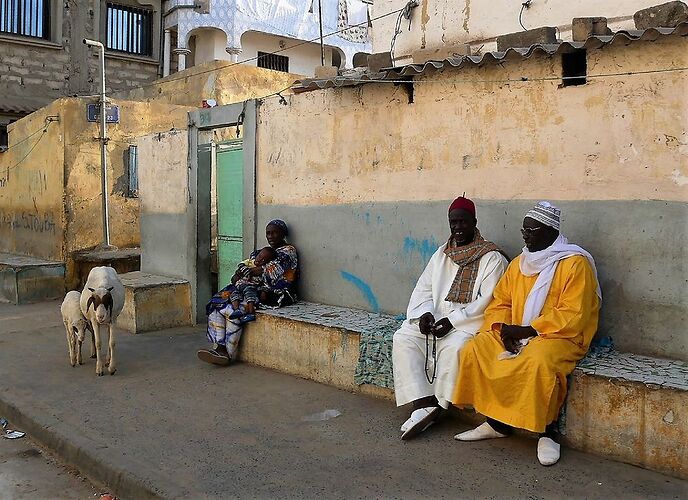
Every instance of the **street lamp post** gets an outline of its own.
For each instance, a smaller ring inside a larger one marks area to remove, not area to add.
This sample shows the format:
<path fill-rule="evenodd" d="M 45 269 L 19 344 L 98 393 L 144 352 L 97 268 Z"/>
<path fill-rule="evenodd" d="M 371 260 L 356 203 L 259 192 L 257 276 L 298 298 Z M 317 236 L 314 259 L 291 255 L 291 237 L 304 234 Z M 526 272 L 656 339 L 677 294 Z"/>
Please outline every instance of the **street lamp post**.
<path fill-rule="evenodd" d="M 99 52 L 101 71 L 100 115 L 100 120 L 101 128 L 100 132 L 101 152 L 101 174 L 102 208 L 103 240 L 103 247 L 107 249 L 112 248 L 110 244 L 109 210 L 108 191 L 107 160 L 107 143 L 108 141 L 106 127 L 106 96 L 105 73 L 105 50 L 104 45 L 100 42 L 84 38 L 83 43 L 90 47 L 97 47 Z"/>

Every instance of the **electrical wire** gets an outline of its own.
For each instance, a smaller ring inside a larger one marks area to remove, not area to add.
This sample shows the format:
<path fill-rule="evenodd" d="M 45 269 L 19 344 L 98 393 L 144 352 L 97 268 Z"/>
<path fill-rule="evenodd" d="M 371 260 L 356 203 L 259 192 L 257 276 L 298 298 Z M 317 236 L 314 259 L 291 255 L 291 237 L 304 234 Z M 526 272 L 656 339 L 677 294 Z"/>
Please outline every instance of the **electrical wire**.
<path fill-rule="evenodd" d="M 419 5 L 418 0 L 409 0 L 399 14 L 396 21 L 395 26 L 394 33 L 391 40 L 390 45 L 390 56 L 393 61 L 394 59 L 394 55 L 396 42 L 398 35 L 402 33 L 401 26 L 402 18 L 406 18 L 409 22 L 409 32 L 411 28 L 411 11 Z"/>
<path fill-rule="evenodd" d="M 390 45 L 390 56 L 393 62 L 394 59 L 394 55 L 397 36 L 401 33 L 401 22 L 403 15 L 403 9 L 399 14 L 396 21 L 395 26 L 394 33 L 391 40 Z"/>
<path fill-rule="evenodd" d="M 527 29 L 524 25 L 522 21 L 522 17 L 524 10 L 525 9 L 529 8 L 532 1 L 533 0 L 527 0 L 522 3 L 521 11 L 520 9 L 520 11 L 518 20 L 520 25 L 524 31 L 527 31 Z"/>
<path fill-rule="evenodd" d="M 35 131 L 24 138 L 20 141 L 13 144 L 2 150 L 3 152 L 4 153 L 16 147 L 30 139 L 37 134 L 46 129 L 48 124 L 55 120 L 47 120 L 46 126 L 42 127 L 42 128 Z"/>
<path fill-rule="evenodd" d="M 6 172 L 13 170 L 21 165 L 28 157 L 33 151 L 36 147 L 41 141 L 44 136 L 47 132 L 49 124 L 45 124 L 47 125 L 42 129 L 42 133 L 36 141 L 24 156 L 16 163 L 12 166 L 5 169 Z"/>

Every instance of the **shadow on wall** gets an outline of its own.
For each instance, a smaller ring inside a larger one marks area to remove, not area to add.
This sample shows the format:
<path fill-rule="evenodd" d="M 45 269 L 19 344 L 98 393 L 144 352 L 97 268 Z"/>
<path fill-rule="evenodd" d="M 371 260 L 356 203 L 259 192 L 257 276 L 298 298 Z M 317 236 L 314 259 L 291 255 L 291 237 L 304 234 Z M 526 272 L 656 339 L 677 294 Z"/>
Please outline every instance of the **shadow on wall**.
<path fill-rule="evenodd" d="M 688 315 L 685 290 L 685 264 L 688 260 L 686 244 L 686 203 L 659 201 L 554 201 L 563 210 L 562 232 L 572 241 L 586 248 L 595 257 L 604 297 L 599 330 L 601 334 L 612 336 L 621 350 L 681 359 L 688 359 L 688 349 L 683 328 Z M 448 236 L 446 216 L 447 200 L 442 202 L 376 203 L 305 207 L 283 206 L 257 206 L 257 220 L 265 222 L 277 214 L 289 223 L 301 259 L 302 275 L 299 294 L 305 300 L 392 314 L 405 312 L 411 291 L 428 260 L 437 248 Z M 524 215 L 535 201 L 477 201 L 478 226 L 484 236 L 498 244 L 513 258 L 519 254 L 523 245 L 519 230 Z"/>

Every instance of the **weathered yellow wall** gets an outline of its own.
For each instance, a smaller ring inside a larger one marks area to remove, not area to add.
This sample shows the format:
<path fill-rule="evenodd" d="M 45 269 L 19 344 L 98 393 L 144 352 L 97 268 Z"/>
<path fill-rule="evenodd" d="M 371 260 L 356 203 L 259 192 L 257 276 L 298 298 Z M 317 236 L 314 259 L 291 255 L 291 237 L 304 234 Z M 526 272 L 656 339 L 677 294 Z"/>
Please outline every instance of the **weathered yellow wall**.
<path fill-rule="evenodd" d="M 67 228 L 65 243 L 65 252 L 68 257 L 75 251 L 94 247 L 102 243 L 100 159 L 99 124 L 86 122 L 86 100 L 72 99 L 64 107 L 65 125 L 65 150 L 64 159 L 66 184 L 65 193 Z M 191 108 L 154 102 L 149 103 L 118 100 L 112 101 L 120 107 L 120 124 L 108 124 L 108 162 L 111 244 L 120 247 L 138 246 L 140 241 L 139 220 L 139 199 L 125 197 L 127 175 L 124 159 L 130 145 L 136 144 L 136 138 L 152 133 L 167 131 L 173 128 L 186 128 L 187 114 Z M 74 266 L 70 259 L 67 263 L 67 283 L 71 284 L 74 279 Z"/>
<path fill-rule="evenodd" d="M 99 126 L 86 120 L 86 108 L 91 99 L 61 99 L 10 126 L 10 149 L 0 156 L 0 251 L 67 262 L 66 283 L 71 287 L 75 281 L 75 267 L 71 258 L 72 252 L 95 247 L 102 241 Z M 138 246 L 139 242 L 138 199 L 124 197 L 127 181 L 124 160 L 129 144 L 136 144 L 136 138 L 148 134 L 187 126 L 187 113 L 193 108 L 157 103 L 114 101 L 120 108 L 120 124 L 108 124 L 108 164 L 110 205 L 111 243 L 120 247 Z M 55 116 L 58 121 L 50 123 L 43 134 L 47 116 Z"/>
<path fill-rule="evenodd" d="M 229 104 L 262 97 L 287 88 L 302 76 L 294 74 L 275 71 L 244 65 L 233 65 L 228 61 L 213 61 L 173 74 L 150 85 L 118 94 L 118 98 L 136 101 L 155 101 L 165 103 L 201 107 L 203 99 L 215 99 L 219 105 Z"/>
<path fill-rule="evenodd" d="M 688 361 L 688 342 L 683 330 L 688 310 L 685 291 L 688 225 L 688 71 L 679 71 L 593 79 L 585 85 L 560 88 L 561 57 L 537 54 L 528 59 L 426 74 L 413 83 L 413 102 L 409 102 L 409 86 L 379 83 L 291 95 L 287 106 L 269 98 L 259 108 L 256 161 L 258 226 L 278 216 L 289 224 L 291 241 L 299 248 L 302 266 L 300 295 L 304 300 L 398 314 L 404 311 L 417 277 L 436 248 L 447 238 L 446 203 L 464 192 L 477 202 L 480 231 L 515 257 L 523 245 L 520 231 L 523 216 L 535 200 L 549 200 L 561 207 L 563 234 L 590 251 L 596 260 L 604 298 L 601 314 L 600 335 L 610 335 L 621 350 Z M 589 72 L 593 74 L 646 71 L 688 66 L 688 38 L 670 36 L 651 43 L 616 44 L 588 52 Z M 521 77 L 555 77 L 553 81 L 520 81 Z"/>
<path fill-rule="evenodd" d="M 10 126 L 9 131 L 10 150 L 0 154 L 0 251 L 33 256 L 51 260 L 61 261 L 63 257 L 62 243 L 65 230 L 65 222 L 62 209 L 64 140 L 63 129 L 65 123 L 62 107 L 67 100 L 61 99 Z M 55 116 L 60 121 L 46 122 L 47 116 Z"/>
<path fill-rule="evenodd" d="M 388 84 L 373 84 L 352 88 L 312 92 L 290 97 L 288 106 L 280 105 L 276 99 L 267 100 L 260 108 L 257 162 L 257 202 L 267 204 L 310 205 L 375 201 L 416 201 L 453 199 L 458 189 L 482 199 L 637 200 L 688 201 L 688 80 L 686 72 L 662 73 L 595 79 L 582 86 L 559 88 L 561 81 L 490 83 L 495 80 L 560 76 L 560 57 L 535 56 L 530 59 L 431 74 L 419 78 L 414 87 L 414 102 L 410 104 L 405 88 Z M 587 52 L 589 74 L 639 71 L 688 66 L 688 41 L 683 36 L 627 46 L 611 46 Z"/>

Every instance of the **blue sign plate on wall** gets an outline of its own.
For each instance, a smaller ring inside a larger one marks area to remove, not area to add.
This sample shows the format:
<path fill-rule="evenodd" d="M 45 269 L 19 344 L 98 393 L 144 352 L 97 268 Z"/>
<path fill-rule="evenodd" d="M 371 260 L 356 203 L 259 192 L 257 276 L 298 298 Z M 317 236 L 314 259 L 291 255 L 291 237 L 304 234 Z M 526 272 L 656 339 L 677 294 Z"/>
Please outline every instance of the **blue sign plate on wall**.
<path fill-rule="evenodd" d="M 106 105 L 106 123 L 119 123 L 120 119 L 119 106 L 115 105 Z M 87 104 L 87 120 L 90 122 L 96 122 L 100 121 L 100 104 Z"/>

